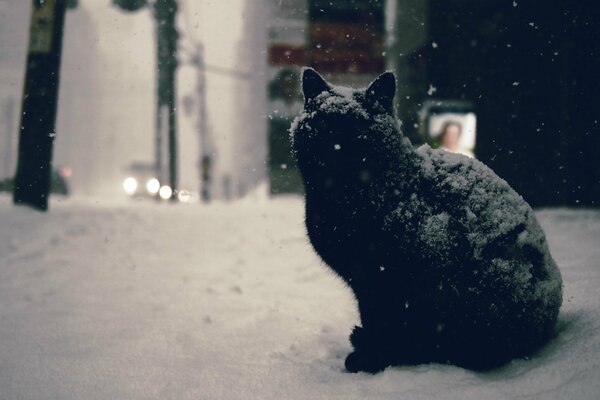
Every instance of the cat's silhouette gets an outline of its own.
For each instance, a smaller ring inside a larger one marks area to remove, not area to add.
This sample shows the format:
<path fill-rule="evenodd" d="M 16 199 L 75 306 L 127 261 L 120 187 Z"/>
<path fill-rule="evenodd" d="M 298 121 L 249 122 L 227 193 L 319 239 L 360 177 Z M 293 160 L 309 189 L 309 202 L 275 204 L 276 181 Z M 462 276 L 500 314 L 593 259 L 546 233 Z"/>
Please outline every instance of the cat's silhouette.
<path fill-rule="evenodd" d="M 355 350 L 346 359 L 346 368 L 351 371 L 378 372 L 388 366 L 432 362 L 450 363 L 473 369 L 487 369 L 499 366 L 514 358 L 531 354 L 552 335 L 562 301 L 562 285 L 560 273 L 550 254 L 544 234 L 528 204 L 503 180 L 478 160 L 424 146 L 416 150 L 402 134 L 393 110 L 395 79 L 391 72 L 383 73 L 366 89 L 358 90 L 330 85 L 313 68 L 303 70 L 302 82 L 305 99 L 304 109 L 290 127 L 294 150 L 303 179 L 306 193 L 306 226 L 311 243 L 324 262 L 343 279 L 353 291 L 358 303 L 361 321 L 349 337 Z"/>

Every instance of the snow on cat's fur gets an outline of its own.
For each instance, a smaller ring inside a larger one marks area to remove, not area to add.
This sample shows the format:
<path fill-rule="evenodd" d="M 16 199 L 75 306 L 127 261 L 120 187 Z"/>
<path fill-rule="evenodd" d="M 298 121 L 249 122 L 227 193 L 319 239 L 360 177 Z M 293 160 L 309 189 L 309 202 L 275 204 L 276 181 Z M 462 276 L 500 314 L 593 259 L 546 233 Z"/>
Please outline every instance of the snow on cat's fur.
<path fill-rule="evenodd" d="M 303 71 L 304 110 L 291 126 L 293 146 L 306 189 L 306 226 L 311 243 L 324 262 L 343 279 L 354 292 L 360 312 L 361 326 L 355 327 L 350 337 L 355 350 L 346 359 L 347 370 L 377 372 L 388 366 L 429 362 L 447 362 L 474 369 L 486 369 L 500 366 L 513 358 L 529 355 L 552 336 L 562 300 L 561 275 L 549 252 L 545 237 L 529 205 L 503 180 L 480 161 L 425 146 L 415 150 L 407 138 L 403 137 L 393 111 L 395 80 L 392 73 L 384 73 L 364 91 L 330 85 L 313 69 Z"/>

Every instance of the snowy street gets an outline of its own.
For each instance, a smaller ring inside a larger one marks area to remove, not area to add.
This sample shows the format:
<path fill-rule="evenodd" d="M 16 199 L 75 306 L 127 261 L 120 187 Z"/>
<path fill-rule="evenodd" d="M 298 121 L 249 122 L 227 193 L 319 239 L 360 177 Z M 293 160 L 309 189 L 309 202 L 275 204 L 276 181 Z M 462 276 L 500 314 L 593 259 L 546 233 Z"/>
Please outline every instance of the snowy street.
<path fill-rule="evenodd" d="M 600 376 L 600 210 L 547 209 L 536 212 L 564 278 L 564 301 L 559 320 L 559 335 L 530 360 L 518 360 L 490 373 L 476 373 L 452 366 L 432 365 L 389 368 L 379 375 L 351 374 L 344 371 L 344 358 L 350 350 L 348 335 L 359 318 L 350 292 L 317 258 L 306 238 L 303 222 L 303 200 L 299 197 L 285 197 L 262 202 L 239 202 L 208 205 L 176 205 L 136 202 L 113 204 L 55 197 L 47 214 L 13 206 L 8 195 L 0 196 L 0 399 L 473 399 L 598 399 Z"/>

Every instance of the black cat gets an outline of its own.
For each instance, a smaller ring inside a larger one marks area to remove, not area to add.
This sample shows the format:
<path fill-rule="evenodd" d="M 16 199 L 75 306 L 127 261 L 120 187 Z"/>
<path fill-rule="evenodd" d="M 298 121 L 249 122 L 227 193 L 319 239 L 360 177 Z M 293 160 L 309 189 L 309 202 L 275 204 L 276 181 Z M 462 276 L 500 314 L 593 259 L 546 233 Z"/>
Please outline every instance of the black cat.
<path fill-rule="evenodd" d="M 329 85 L 314 69 L 305 69 L 302 78 L 305 101 L 303 113 L 294 121 L 290 130 L 294 149 L 306 189 L 306 224 L 309 237 L 317 253 L 352 289 L 357 299 L 362 327 L 356 327 L 349 338 L 355 350 L 345 360 L 348 371 L 378 372 L 391 365 L 443 362 L 478 370 L 498 367 L 514 358 L 529 355 L 552 336 L 562 301 L 562 283 L 560 273 L 549 252 L 545 237 L 529 205 L 505 182 L 479 161 L 426 146 L 415 150 L 407 138 L 403 137 L 393 111 L 395 80 L 393 73 L 383 73 L 365 91 Z"/>

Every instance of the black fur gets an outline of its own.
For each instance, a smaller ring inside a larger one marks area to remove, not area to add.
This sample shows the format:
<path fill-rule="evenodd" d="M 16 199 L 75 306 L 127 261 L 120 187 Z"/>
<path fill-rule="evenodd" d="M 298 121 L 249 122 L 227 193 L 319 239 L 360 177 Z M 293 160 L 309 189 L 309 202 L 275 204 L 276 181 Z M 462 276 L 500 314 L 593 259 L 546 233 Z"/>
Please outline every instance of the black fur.
<path fill-rule="evenodd" d="M 304 110 L 291 127 L 294 150 L 306 189 L 306 226 L 311 243 L 324 262 L 344 280 L 353 291 L 358 302 L 361 326 L 355 327 L 350 337 L 354 350 L 345 361 L 349 371 L 379 372 L 388 366 L 432 362 L 451 363 L 474 369 L 487 369 L 499 366 L 514 358 L 530 354 L 552 335 L 562 300 L 560 273 L 550 255 L 544 235 L 527 203 L 487 167 L 475 160 L 425 147 L 415 150 L 401 133 L 393 112 L 395 79 L 392 73 L 384 73 L 365 90 L 354 90 L 330 85 L 313 69 L 305 69 L 303 74 Z"/>

